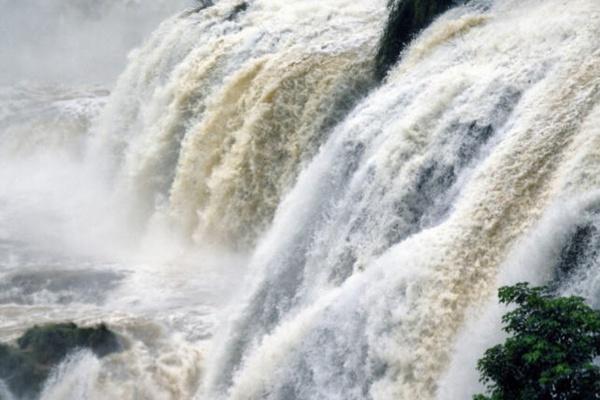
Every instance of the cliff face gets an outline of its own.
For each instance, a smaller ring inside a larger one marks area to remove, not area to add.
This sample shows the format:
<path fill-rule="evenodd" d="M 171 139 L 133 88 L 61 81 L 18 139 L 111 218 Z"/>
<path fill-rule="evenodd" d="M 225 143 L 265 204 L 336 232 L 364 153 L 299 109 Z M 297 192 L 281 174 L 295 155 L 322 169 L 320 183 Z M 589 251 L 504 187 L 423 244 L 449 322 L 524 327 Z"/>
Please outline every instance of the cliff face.
<path fill-rule="evenodd" d="M 425 28 L 439 15 L 458 3 L 457 0 L 390 0 L 389 4 L 390 10 L 388 21 L 381 39 L 378 52 L 376 58 L 376 74 L 379 79 L 383 79 L 389 68 L 394 65 L 403 49 L 419 31 Z"/>

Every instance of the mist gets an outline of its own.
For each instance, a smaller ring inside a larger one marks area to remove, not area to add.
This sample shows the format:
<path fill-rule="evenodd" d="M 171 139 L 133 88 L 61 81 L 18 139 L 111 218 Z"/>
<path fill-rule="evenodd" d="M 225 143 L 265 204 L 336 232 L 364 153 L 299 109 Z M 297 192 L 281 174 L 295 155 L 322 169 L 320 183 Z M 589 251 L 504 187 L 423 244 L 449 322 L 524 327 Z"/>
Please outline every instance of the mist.
<path fill-rule="evenodd" d="M 194 4 L 194 0 L 0 0 L 0 85 L 30 82 L 46 84 L 65 83 L 108 84 L 114 81 L 125 66 L 128 52 L 137 45 L 166 17 Z"/>

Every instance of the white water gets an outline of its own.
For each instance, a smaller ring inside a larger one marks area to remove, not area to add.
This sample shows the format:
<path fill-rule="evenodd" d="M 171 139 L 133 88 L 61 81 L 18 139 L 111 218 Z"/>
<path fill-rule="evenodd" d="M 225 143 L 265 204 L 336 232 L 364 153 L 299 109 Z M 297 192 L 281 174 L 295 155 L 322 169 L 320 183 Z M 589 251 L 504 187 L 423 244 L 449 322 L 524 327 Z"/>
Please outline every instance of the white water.
<path fill-rule="evenodd" d="M 503 311 L 493 299 L 498 285 L 526 280 L 539 284 L 553 281 L 561 293 L 583 295 L 592 305 L 599 305 L 598 224 L 600 84 L 600 5 L 594 0 L 495 0 L 455 8 L 438 19 L 413 42 L 384 82 L 377 87 L 371 78 L 372 60 L 386 15 L 386 1 L 252 1 L 245 10 L 238 1 L 221 0 L 212 6 L 166 19 L 142 46 L 130 54 L 129 62 L 110 94 L 97 86 L 13 85 L 0 92 L 0 339 L 11 340 L 34 322 L 72 320 L 86 325 L 104 320 L 128 342 L 125 352 L 99 360 L 87 352 L 74 354 L 52 373 L 41 396 L 45 399 L 98 398 L 211 399 L 460 399 L 481 391 L 474 365 L 485 349 L 501 339 L 499 319 Z"/>

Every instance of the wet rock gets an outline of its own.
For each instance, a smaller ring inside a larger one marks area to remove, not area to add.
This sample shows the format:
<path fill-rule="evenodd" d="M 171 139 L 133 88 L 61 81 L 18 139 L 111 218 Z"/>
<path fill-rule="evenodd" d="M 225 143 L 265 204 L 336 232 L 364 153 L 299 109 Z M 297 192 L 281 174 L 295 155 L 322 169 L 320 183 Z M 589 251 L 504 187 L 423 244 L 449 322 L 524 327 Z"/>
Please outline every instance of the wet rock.
<path fill-rule="evenodd" d="M 82 328 L 73 323 L 63 323 L 41 326 L 36 326 L 28 330 L 17 341 L 17 347 L 0 343 L 0 378 L 17 398 L 28 399 L 33 399 L 37 397 L 52 368 L 59 364 L 67 355 L 78 349 L 89 349 L 100 358 L 109 354 L 120 351 L 121 347 L 118 337 L 103 324 L 93 327 Z"/>
<path fill-rule="evenodd" d="M 238 4 L 237 4 L 226 18 L 226 20 L 231 21 L 233 21 L 237 19 L 239 15 L 243 13 L 248 9 L 249 5 L 247 2 L 242 2 Z"/>
<path fill-rule="evenodd" d="M 394 0 L 389 3 L 390 12 L 387 23 L 381 40 L 376 58 L 376 75 L 379 79 L 383 79 L 389 68 L 397 62 L 402 51 L 405 47 L 418 33 L 429 25 L 436 17 L 461 2 L 457 0 Z"/>

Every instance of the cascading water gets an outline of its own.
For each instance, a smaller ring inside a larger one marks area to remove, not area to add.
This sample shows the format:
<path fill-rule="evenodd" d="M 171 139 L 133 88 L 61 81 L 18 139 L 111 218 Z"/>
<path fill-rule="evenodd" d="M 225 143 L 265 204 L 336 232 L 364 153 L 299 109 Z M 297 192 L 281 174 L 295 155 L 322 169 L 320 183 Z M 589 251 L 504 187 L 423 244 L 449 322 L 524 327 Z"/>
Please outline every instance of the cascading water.
<path fill-rule="evenodd" d="M 164 21 L 145 44 L 130 54 L 128 65 L 109 96 L 103 88 L 12 85 L 0 91 L 0 224 L 0 339 L 12 340 L 28 326 L 43 321 L 107 322 L 128 344 L 123 352 L 100 360 L 87 351 L 73 354 L 52 372 L 40 396 L 44 399 L 98 398 L 205 399 L 461 399 L 482 390 L 477 381 L 476 360 L 500 338 L 501 307 L 492 299 L 498 285 L 524 280 L 552 285 L 558 293 L 583 295 L 594 307 L 600 304 L 599 260 L 600 228 L 600 129 L 600 5 L 594 0 L 508 0 L 457 2 L 443 1 L 426 16 L 401 1 L 300 0 L 287 5 L 278 0 L 204 1 Z M 384 24 L 391 9 L 390 25 L 414 17 L 411 28 L 420 34 Z M 387 45 L 393 32 L 402 32 L 404 47 Z M 9 386 L 0 382 L 0 397 L 8 396 Z"/>
<path fill-rule="evenodd" d="M 222 2 L 165 22 L 148 43 L 134 55 L 132 61 L 118 83 L 105 115 L 98 146 L 116 157 L 117 179 L 143 220 L 158 210 L 174 219 L 186 234 L 194 234 L 198 242 L 215 241 L 234 243 L 251 243 L 269 222 L 283 192 L 291 186 L 301 164 L 308 161 L 331 128 L 373 81 L 371 69 L 378 31 L 384 16 L 382 7 L 376 4 L 369 6 L 351 5 L 345 1 L 317 6 L 303 3 L 283 6 L 277 2 L 254 3 L 248 10 L 237 2 Z M 331 18 L 338 8 L 346 8 L 339 18 Z"/>
<path fill-rule="evenodd" d="M 570 5 L 569 23 L 591 28 L 587 31 L 565 32 L 565 17 L 552 2 L 497 2 L 490 11 L 459 9 L 439 19 L 408 50 L 383 87 L 375 91 L 341 123 L 280 208 L 270 234 L 259 247 L 250 266 L 261 272 L 251 295 L 235 320 L 214 366 L 215 377 L 207 382 L 209 393 L 228 391 L 233 398 L 433 398 L 438 378 L 450 359 L 453 339 L 464 318 L 465 308 L 490 296 L 495 285 L 495 274 L 511 243 L 533 223 L 550 198 L 561 194 L 554 182 L 563 165 L 581 151 L 570 146 L 575 137 L 592 134 L 584 122 L 593 116 L 598 98 L 597 49 L 592 39 L 599 27 L 586 22 L 599 9 L 589 1 Z"/>

